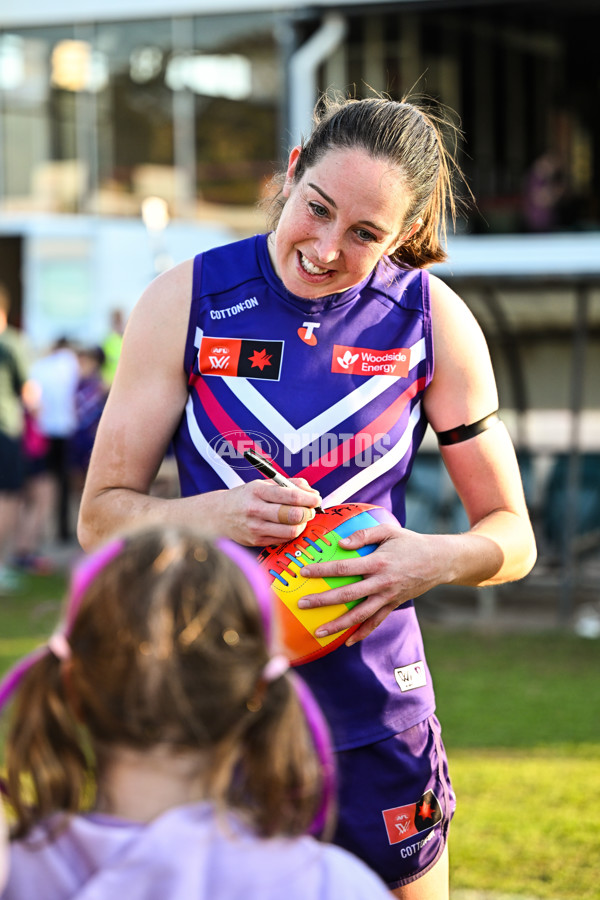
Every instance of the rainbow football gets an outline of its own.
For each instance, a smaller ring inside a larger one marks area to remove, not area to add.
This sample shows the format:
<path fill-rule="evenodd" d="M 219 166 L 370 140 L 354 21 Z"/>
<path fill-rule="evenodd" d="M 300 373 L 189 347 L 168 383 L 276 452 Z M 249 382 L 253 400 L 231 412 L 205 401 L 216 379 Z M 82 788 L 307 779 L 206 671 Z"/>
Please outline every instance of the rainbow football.
<path fill-rule="evenodd" d="M 303 567 L 311 563 L 332 561 L 365 556 L 371 553 L 378 545 L 370 544 L 357 550 L 346 550 L 339 546 L 339 541 L 359 530 L 397 521 L 391 513 L 382 507 L 360 503 L 350 503 L 328 508 L 309 522 L 300 537 L 277 546 L 265 548 L 257 559 L 269 577 L 276 600 L 276 611 L 282 643 L 292 665 L 297 666 L 314 660 L 331 652 L 343 644 L 358 625 L 353 626 L 341 632 L 321 638 L 316 637 L 314 633 L 319 626 L 333 620 L 362 601 L 364 597 L 352 602 L 304 610 L 298 608 L 298 601 L 302 596 L 319 593 L 361 580 L 362 576 L 308 578 L 302 575 Z"/>

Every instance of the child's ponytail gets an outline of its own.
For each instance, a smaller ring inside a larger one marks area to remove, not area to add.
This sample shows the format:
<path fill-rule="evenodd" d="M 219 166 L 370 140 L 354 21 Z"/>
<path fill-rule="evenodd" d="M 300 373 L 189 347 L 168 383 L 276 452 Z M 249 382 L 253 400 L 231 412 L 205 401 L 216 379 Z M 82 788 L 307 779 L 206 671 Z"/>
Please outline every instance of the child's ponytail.
<path fill-rule="evenodd" d="M 51 653 L 46 653 L 33 663 L 22 679 L 12 710 L 5 755 L 6 773 L 6 791 L 16 817 L 15 836 L 20 837 L 26 835 L 34 823 L 58 810 L 77 812 L 82 808 L 86 785 L 87 762 L 77 721 L 69 705 L 61 672 L 61 661 Z"/>
<path fill-rule="evenodd" d="M 90 751 L 86 744 L 67 692 L 68 672 L 71 662 L 70 635 L 85 593 L 100 572 L 123 548 L 123 541 L 116 541 L 108 544 L 94 555 L 84 560 L 74 572 L 66 605 L 64 618 L 59 627 L 46 643 L 38 647 L 13 666 L 0 682 L 0 712 L 14 699 L 5 746 L 5 763 L 6 777 L 0 784 L 14 810 L 16 823 L 13 830 L 15 837 L 24 837 L 38 821 L 56 811 L 75 812 L 91 802 Z"/>
<path fill-rule="evenodd" d="M 328 732 L 321 713 L 308 688 L 299 676 L 291 672 L 260 688 L 249 704 L 250 712 L 245 733 L 241 739 L 238 779 L 233 779 L 229 802 L 233 806 L 246 811 L 258 833 L 268 836 L 276 834 L 296 835 L 308 832 L 327 836 L 333 825 L 334 767 Z"/>

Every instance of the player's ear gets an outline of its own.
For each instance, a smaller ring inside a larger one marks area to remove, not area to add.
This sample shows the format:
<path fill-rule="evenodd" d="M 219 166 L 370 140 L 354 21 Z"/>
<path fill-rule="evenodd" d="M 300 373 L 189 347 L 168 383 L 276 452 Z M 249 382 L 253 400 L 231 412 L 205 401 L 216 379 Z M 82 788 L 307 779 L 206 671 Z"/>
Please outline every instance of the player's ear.
<path fill-rule="evenodd" d="M 420 216 L 412 224 L 404 233 L 400 239 L 398 246 L 405 243 L 411 239 L 417 232 L 423 224 L 423 220 Z"/>
<path fill-rule="evenodd" d="M 409 228 L 402 237 L 402 242 L 406 242 L 411 238 L 419 231 L 423 224 L 423 220 L 420 216 Z"/>
<path fill-rule="evenodd" d="M 285 181 L 282 191 L 283 196 L 287 198 L 290 194 L 293 183 L 296 168 L 301 151 L 301 146 L 297 144 L 291 151 L 289 157 Z"/>
<path fill-rule="evenodd" d="M 423 220 L 420 217 L 415 221 L 410 226 L 387 251 L 386 255 L 391 255 L 404 243 L 409 240 L 419 231 L 423 224 Z"/>

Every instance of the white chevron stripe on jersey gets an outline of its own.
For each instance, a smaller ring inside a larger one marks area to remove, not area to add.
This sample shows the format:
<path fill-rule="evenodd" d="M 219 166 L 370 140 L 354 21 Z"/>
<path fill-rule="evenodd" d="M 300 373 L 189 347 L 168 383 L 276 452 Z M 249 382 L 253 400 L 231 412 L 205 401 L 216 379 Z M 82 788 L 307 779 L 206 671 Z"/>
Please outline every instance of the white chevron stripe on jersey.
<path fill-rule="evenodd" d="M 297 428 L 292 425 L 265 399 L 249 380 L 223 376 L 224 380 L 235 395 L 257 419 L 262 422 L 291 453 L 297 453 L 327 432 L 332 430 L 351 415 L 365 406 L 395 382 L 398 378 L 387 376 L 374 376 L 354 391 L 309 421 Z"/>
<path fill-rule="evenodd" d="M 338 505 L 345 502 L 358 491 L 395 466 L 411 448 L 412 433 L 420 418 L 421 401 L 418 401 L 412 409 L 406 429 L 397 444 L 375 462 L 361 470 L 329 494 L 323 497 L 322 507 Z"/>
<path fill-rule="evenodd" d="M 185 409 L 188 428 L 192 441 L 198 452 L 209 464 L 215 472 L 222 480 L 226 486 L 230 488 L 235 487 L 244 483 L 244 481 L 231 466 L 214 451 L 201 432 L 195 417 L 192 396 L 190 395 L 187 400 Z"/>
<path fill-rule="evenodd" d="M 409 370 L 415 367 L 420 362 L 426 358 L 426 349 L 425 338 L 422 338 L 411 347 L 411 353 L 409 365 Z"/>
<path fill-rule="evenodd" d="M 399 376 L 374 375 L 352 392 L 312 419 L 297 428 L 292 425 L 257 389 L 250 379 L 222 375 L 223 380 L 235 395 L 256 418 L 269 428 L 273 435 L 292 453 L 297 453 L 324 434 L 333 429 L 351 415 L 365 406 L 399 380 Z M 426 350 L 424 337 L 411 348 L 410 369 L 414 368 L 425 356 Z M 196 327 L 195 345 L 199 349 L 203 333 L 201 329 Z"/>

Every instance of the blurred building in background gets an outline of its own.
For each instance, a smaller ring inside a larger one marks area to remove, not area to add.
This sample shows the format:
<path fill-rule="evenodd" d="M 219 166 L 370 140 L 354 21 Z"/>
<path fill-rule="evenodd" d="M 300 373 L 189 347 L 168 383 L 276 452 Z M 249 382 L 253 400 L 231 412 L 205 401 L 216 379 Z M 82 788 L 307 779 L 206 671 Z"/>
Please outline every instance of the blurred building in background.
<path fill-rule="evenodd" d="M 99 341 L 115 308 L 128 314 L 148 280 L 165 268 L 209 246 L 265 229 L 264 215 L 256 209 L 273 170 L 309 128 L 311 110 L 320 90 L 332 88 L 361 97 L 374 90 L 399 98 L 412 93 L 453 108 L 465 137 L 456 152 L 477 203 L 467 203 L 450 243 L 450 263 L 437 269 L 470 303 L 486 331 L 498 377 L 501 405 L 528 471 L 533 458 L 535 472 L 528 481 L 533 509 L 540 508 L 549 545 L 562 552 L 566 527 L 568 547 L 579 534 L 583 515 L 576 497 L 595 495 L 583 536 L 600 533 L 600 73 L 596 45 L 600 27 L 599 0 L 393 0 L 389 2 L 260 0 L 58 0 L 0 0 L 0 268 L 15 297 L 15 315 L 38 347 L 63 334 Z M 422 494 L 415 504 L 415 515 L 426 515 Z M 547 490 L 554 477 L 556 483 L 551 505 Z M 440 507 L 437 487 L 431 501 Z"/>

